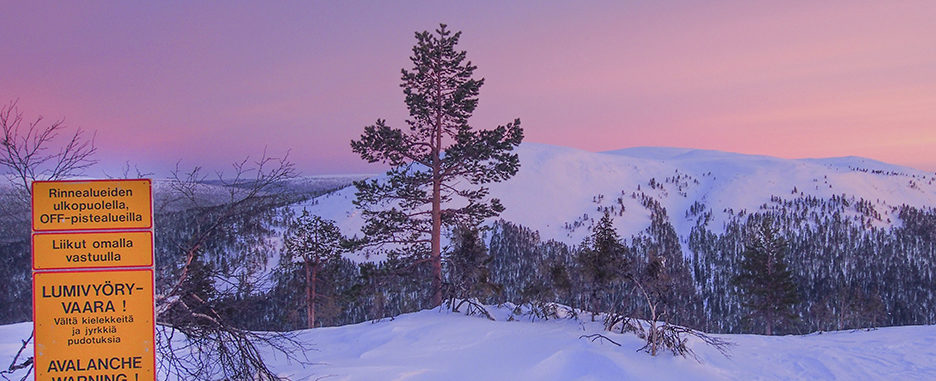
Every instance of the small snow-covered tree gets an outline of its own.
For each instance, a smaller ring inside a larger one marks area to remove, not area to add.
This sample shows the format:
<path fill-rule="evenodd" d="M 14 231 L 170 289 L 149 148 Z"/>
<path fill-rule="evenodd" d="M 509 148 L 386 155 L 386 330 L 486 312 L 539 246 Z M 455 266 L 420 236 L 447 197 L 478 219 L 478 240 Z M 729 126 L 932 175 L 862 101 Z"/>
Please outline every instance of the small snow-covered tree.
<path fill-rule="evenodd" d="M 290 264 L 296 264 L 301 265 L 305 276 L 304 287 L 307 328 L 315 328 L 315 321 L 316 287 L 319 272 L 325 264 L 338 259 L 345 248 L 343 244 L 344 239 L 334 222 L 317 216 L 310 215 L 306 209 L 291 225 L 285 236 L 283 260 Z"/>
<path fill-rule="evenodd" d="M 491 280 L 489 266 L 493 259 L 481 238 L 477 228 L 455 228 L 453 248 L 448 255 L 447 261 L 448 285 L 449 289 L 448 296 L 453 310 L 457 312 L 462 304 L 469 304 L 468 313 L 478 312 L 484 314 L 489 315 L 481 303 L 486 299 L 490 298 L 500 293 L 502 286 Z"/>
<path fill-rule="evenodd" d="M 623 279 L 628 270 L 627 249 L 621 242 L 617 232 L 613 226 L 613 219 L 607 211 L 594 229 L 592 235 L 587 239 L 577 257 L 578 268 L 583 278 L 583 282 L 588 290 L 589 304 L 592 314 L 592 321 L 601 308 L 601 298 L 607 295 L 614 283 Z"/>
<path fill-rule="evenodd" d="M 795 316 L 793 308 L 798 301 L 797 289 L 786 263 L 785 257 L 788 245 L 777 229 L 766 218 L 757 226 L 744 250 L 739 273 L 734 280 L 741 291 L 742 304 L 749 312 L 750 317 L 762 321 L 767 335 L 773 335 L 775 326 L 792 320 Z"/>

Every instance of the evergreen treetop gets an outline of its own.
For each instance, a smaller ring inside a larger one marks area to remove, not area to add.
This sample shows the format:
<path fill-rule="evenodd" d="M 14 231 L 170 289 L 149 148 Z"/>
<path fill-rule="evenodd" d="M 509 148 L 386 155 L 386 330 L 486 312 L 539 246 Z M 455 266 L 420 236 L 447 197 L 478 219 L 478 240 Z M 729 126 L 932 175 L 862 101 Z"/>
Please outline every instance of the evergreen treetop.
<path fill-rule="evenodd" d="M 291 224 L 284 239 L 285 259 L 295 263 L 321 263 L 337 259 L 344 250 L 344 239 L 339 229 L 333 221 L 327 220 L 315 215 L 311 215 L 304 209 L 302 214 Z"/>
<path fill-rule="evenodd" d="M 626 246 L 622 243 L 618 234 L 613 225 L 613 219 L 607 211 L 594 228 L 592 235 L 585 241 L 583 250 L 579 254 L 578 261 L 587 280 L 603 287 L 615 280 L 622 278 L 625 274 L 627 269 Z"/>
<path fill-rule="evenodd" d="M 589 294 L 589 306 L 592 311 L 592 318 L 604 308 L 610 307 L 602 304 L 614 283 L 623 279 L 627 273 L 628 267 L 626 255 L 627 249 L 620 241 L 618 234 L 613 226 L 613 220 L 607 211 L 598 224 L 594 227 L 592 236 L 586 239 L 577 257 L 578 266 Z"/>
<path fill-rule="evenodd" d="M 776 325 L 788 322 L 795 318 L 793 307 L 798 301 L 796 285 L 786 263 L 787 242 L 767 218 L 758 225 L 745 247 L 742 258 L 739 273 L 734 280 L 741 290 L 742 302 L 743 306 L 748 309 L 752 317 L 763 321 L 766 335 L 772 335 Z"/>

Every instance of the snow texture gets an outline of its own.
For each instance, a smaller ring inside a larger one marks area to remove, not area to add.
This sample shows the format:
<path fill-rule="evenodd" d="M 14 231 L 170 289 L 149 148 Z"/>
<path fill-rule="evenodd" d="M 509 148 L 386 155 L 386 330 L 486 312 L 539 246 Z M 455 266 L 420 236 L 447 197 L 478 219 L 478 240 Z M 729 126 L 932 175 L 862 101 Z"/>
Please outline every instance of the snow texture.
<path fill-rule="evenodd" d="M 715 335 L 735 343 L 728 358 L 696 341 L 690 343 L 701 360 L 673 356 L 667 352 L 655 358 L 637 350 L 643 342 L 634 335 L 603 332 L 599 323 L 566 319 L 531 322 L 527 317 L 508 322 L 509 308 L 493 309 L 498 321 L 436 310 L 425 311 L 399 316 L 394 320 L 300 331 L 297 336 L 316 350 L 307 353 L 312 366 L 290 363 L 269 353 L 268 357 L 279 375 L 295 380 L 528 380 L 543 381 L 640 379 L 647 380 L 936 380 L 936 326 L 889 327 L 871 331 L 845 331 L 801 336 Z M 32 327 L 30 323 L 0 326 L 0 365 L 5 368 Z M 619 343 L 620 347 L 601 341 L 592 342 L 579 336 L 599 332 Z M 25 354 L 31 355 L 31 344 Z"/>

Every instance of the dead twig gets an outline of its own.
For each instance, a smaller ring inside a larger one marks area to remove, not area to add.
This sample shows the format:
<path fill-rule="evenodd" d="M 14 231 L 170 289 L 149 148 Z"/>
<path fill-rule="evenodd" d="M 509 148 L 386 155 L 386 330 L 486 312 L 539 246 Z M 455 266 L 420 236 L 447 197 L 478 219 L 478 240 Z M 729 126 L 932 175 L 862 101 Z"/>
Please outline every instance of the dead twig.
<path fill-rule="evenodd" d="M 31 331 L 29 338 L 22 341 L 21 347 L 13 358 L 10 365 L 7 370 L 0 371 L 0 375 L 6 380 L 11 380 L 6 375 L 12 375 L 21 369 L 28 368 L 27 373 L 19 380 L 22 381 L 27 380 L 31 374 L 34 366 L 34 358 L 30 357 L 26 359 L 21 363 L 17 364 L 17 362 L 22 353 L 33 338 L 33 334 Z"/>
<path fill-rule="evenodd" d="M 581 339 L 590 339 L 590 341 L 594 342 L 597 340 L 602 339 L 607 341 L 619 347 L 622 345 L 609 338 L 603 335 L 599 334 L 592 334 L 590 335 L 583 335 L 578 338 Z"/>

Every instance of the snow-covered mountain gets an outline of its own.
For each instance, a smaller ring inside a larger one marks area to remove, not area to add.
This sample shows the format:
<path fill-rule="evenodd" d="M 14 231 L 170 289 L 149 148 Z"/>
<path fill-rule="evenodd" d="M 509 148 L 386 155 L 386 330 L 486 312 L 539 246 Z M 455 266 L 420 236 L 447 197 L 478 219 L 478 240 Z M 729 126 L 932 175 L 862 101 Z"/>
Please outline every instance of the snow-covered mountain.
<path fill-rule="evenodd" d="M 871 226 L 884 227 L 899 223 L 896 207 L 904 204 L 920 208 L 936 206 L 936 175 L 918 170 L 858 157 L 814 159 L 789 159 L 706 150 L 656 147 L 639 147 L 597 153 L 546 144 L 524 143 L 518 148 L 521 164 L 519 173 L 507 181 L 490 185 L 492 197 L 500 198 L 506 208 L 501 218 L 539 231 L 542 238 L 577 244 L 588 234 L 591 226 L 607 209 L 615 218 L 615 224 L 623 237 L 645 230 L 650 222 L 650 211 L 641 204 L 642 194 L 653 198 L 663 206 L 678 234 L 684 239 L 698 220 L 699 208 L 712 212 L 706 228 L 717 233 L 729 217 L 758 210 L 781 201 L 810 197 L 824 200 L 835 196 L 854 201 L 866 200 L 880 217 L 869 222 Z M 315 203 L 302 206 L 319 215 L 337 221 L 348 234 L 357 233 L 363 222 L 352 204 L 354 188 L 350 187 L 318 198 Z M 846 211 L 846 217 L 858 219 L 862 214 L 856 207 Z"/>

